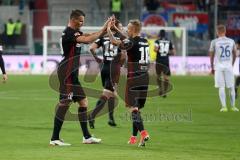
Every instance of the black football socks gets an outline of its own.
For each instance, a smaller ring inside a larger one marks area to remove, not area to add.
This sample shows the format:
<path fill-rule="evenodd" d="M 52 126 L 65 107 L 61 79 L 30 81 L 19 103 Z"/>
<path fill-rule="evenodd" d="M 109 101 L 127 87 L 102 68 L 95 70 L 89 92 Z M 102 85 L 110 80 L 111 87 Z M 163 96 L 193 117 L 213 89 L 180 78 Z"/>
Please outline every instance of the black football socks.
<path fill-rule="evenodd" d="M 115 106 L 114 107 L 115 103 L 115 99 L 116 98 L 113 97 L 109 98 L 108 102 L 109 116 L 109 120 L 115 121 L 114 120 L 114 119 L 113 115 Z"/>
<path fill-rule="evenodd" d="M 87 119 L 88 121 L 87 116 L 87 107 L 79 107 L 78 110 L 78 116 L 81 128 L 82 128 L 83 135 L 85 139 L 87 139 L 91 137 L 91 136 L 88 130 L 87 123 Z"/>
<path fill-rule="evenodd" d="M 107 97 L 102 95 L 97 102 L 95 107 L 93 111 L 91 112 L 90 116 L 90 120 L 94 120 L 96 116 L 103 108 L 107 100 Z"/>
<path fill-rule="evenodd" d="M 142 131 L 144 130 L 143 120 L 142 120 L 140 112 L 135 110 L 135 111 L 132 112 L 132 116 L 133 126 L 133 131 L 135 135 L 136 133 L 135 134 L 136 130 L 136 129 L 141 132 Z"/>
<path fill-rule="evenodd" d="M 57 140 L 61 139 L 59 137 L 60 131 L 62 127 L 64 120 L 65 115 L 69 108 L 69 106 L 67 106 L 61 105 L 60 107 L 59 103 L 56 107 L 56 111 L 54 121 L 54 126 L 51 140 Z"/>

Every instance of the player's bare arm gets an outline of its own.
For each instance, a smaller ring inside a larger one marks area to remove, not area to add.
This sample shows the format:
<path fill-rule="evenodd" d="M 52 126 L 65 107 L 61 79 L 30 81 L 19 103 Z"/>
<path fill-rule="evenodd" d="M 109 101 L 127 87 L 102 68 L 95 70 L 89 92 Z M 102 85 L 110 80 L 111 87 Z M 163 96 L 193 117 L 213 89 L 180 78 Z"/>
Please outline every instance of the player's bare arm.
<path fill-rule="evenodd" d="M 173 56 L 176 55 L 176 49 L 171 49 L 173 50 L 170 50 L 169 54 Z"/>
<path fill-rule="evenodd" d="M 154 47 L 154 51 L 158 53 L 159 47 L 155 45 Z"/>
<path fill-rule="evenodd" d="M 104 31 L 103 29 L 99 31 L 89 35 L 84 35 L 77 37 L 76 41 L 79 43 L 85 43 L 86 44 L 94 42 L 94 41 L 102 35 L 105 34 L 105 29 Z"/>
<path fill-rule="evenodd" d="M 123 30 L 121 30 L 117 27 L 116 26 L 114 22 L 113 29 L 120 34 L 121 39 L 126 39 L 127 37 L 128 36 L 121 31 Z"/>
<path fill-rule="evenodd" d="M 83 36 L 89 36 L 95 33 L 83 33 Z"/>
<path fill-rule="evenodd" d="M 211 74 L 214 74 L 214 52 L 209 52 L 210 59 L 211 69 Z"/>
<path fill-rule="evenodd" d="M 110 20 L 109 18 L 105 23 L 100 31 L 90 34 L 84 34 L 78 37 L 77 37 L 76 41 L 79 43 L 84 43 L 86 44 L 94 42 L 96 39 L 104 35 L 106 32 L 107 25 Z"/>
<path fill-rule="evenodd" d="M 96 55 L 96 49 L 100 47 L 95 43 L 93 43 L 90 47 L 90 51 L 93 56 L 95 59 L 97 63 L 102 63 L 103 60 Z"/>
<path fill-rule="evenodd" d="M 115 37 L 114 37 L 112 32 L 111 29 L 113 25 L 114 22 L 111 18 L 111 22 L 108 23 L 107 28 L 107 33 L 109 37 L 110 41 L 113 45 L 120 46 L 122 42 L 121 40 L 116 40 Z"/>
<path fill-rule="evenodd" d="M 2 81 L 3 83 L 7 83 L 5 82 L 9 79 L 8 78 L 7 74 L 3 74 Z"/>

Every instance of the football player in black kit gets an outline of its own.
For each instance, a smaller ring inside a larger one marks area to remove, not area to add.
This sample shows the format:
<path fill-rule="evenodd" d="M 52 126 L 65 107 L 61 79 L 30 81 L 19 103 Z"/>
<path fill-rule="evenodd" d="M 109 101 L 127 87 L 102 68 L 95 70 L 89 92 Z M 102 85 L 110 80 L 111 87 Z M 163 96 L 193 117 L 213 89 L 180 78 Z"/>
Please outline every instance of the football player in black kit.
<path fill-rule="evenodd" d="M 103 92 L 98 101 L 93 111 L 90 113 L 89 118 L 89 124 L 91 129 L 95 128 L 95 118 L 100 111 L 103 110 L 104 105 L 108 100 L 108 107 L 109 119 L 108 124 L 111 126 L 116 126 L 116 125 L 113 114 L 115 105 L 116 87 L 117 84 L 119 80 L 120 72 L 120 68 L 124 60 L 123 55 L 122 57 L 121 51 L 118 47 L 112 44 L 111 44 L 110 40 L 108 36 L 105 36 L 98 39 L 91 45 L 90 50 L 95 59 L 98 63 L 103 63 L 102 67 L 101 68 L 101 75 L 102 85 L 104 88 Z M 103 51 L 103 59 L 99 58 L 96 54 L 96 49 L 102 47 Z M 115 24 L 116 25 L 118 29 L 122 30 L 122 24 L 117 20 L 116 19 Z M 122 35 L 118 35 L 116 32 L 114 35 L 116 39 L 125 38 L 127 38 Z"/>
<path fill-rule="evenodd" d="M 2 57 L 3 46 L 1 44 L 1 40 L 0 42 L 0 67 L 3 75 L 2 80 L 3 84 L 4 83 L 6 82 L 8 78 L 5 70 L 4 61 Z"/>
<path fill-rule="evenodd" d="M 101 30 L 97 32 L 90 34 L 84 34 L 78 29 L 83 25 L 84 21 L 85 15 L 81 10 L 74 10 L 71 12 L 70 19 L 68 25 L 62 34 L 62 46 L 64 54 L 63 55 L 63 59 L 60 63 L 58 67 L 58 71 L 57 71 L 60 84 L 59 90 L 60 94 L 60 98 L 59 102 L 56 107 L 56 112 L 54 120 L 54 126 L 51 140 L 50 141 L 50 145 L 57 146 L 70 146 L 70 144 L 62 141 L 59 136 L 63 123 L 66 114 L 72 102 L 77 102 L 79 106 L 78 111 L 78 117 L 83 134 L 83 139 L 82 143 L 86 144 L 99 143 L 101 142 L 101 139 L 95 138 L 89 133 L 87 125 L 87 109 L 88 103 L 87 98 L 83 89 L 78 79 L 79 64 L 80 58 L 81 47 L 80 43 L 91 43 L 106 33 L 106 29 L 108 21 L 105 24 Z"/>
<path fill-rule="evenodd" d="M 157 54 L 156 63 L 155 68 L 156 66 L 157 81 L 159 88 L 159 95 L 163 97 L 164 98 L 166 98 L 166 92 L 168 91 L 169 81 L 169 77 L 171 74 L 169 64 L 169 55 L 175 55 L 175 51 L 174 46 L 171 41 L 169 41 L 166 37 L 166 35 L 165 30 L 160 30 L 159 35 L 159 39 L 155 41 L 155 46 L 154 50 Z"/>
<path fill-rule="evenodd" d="M 149 139 L 149 134 L 144 128 L 143 121 L 141 117 L 140 109 L 144 107 L 146 101 L 149 81 L 148 71 L 149 63 L 149 46 L 148 41 L 144 38 L 140 37 L 141 27 L 141 22 L 138 20 L 130 20 L 127 27 L 128 39 L 122 40 L 117 40 L 113 35 L 111 31 L 111 23 L 108 23 L 107 31 L 112 44 L 119 46 L 120 48 L 124 48 L 124 46 L 133 46 L 127 48 L 127 58 L 128 60 L 127 65 L 128 71 L 127 76 L 127 80 L 125 96 L 125 101 L 126 105 L 131 113 L 132 117 L 132 134 L 128 142 L 130 144 L 135 144 L 137 141 L 137 135 L 139 131 L 141 136 L 139 146 L 145 146 L 145 142 Z M 114 19 L 111 20 L 114 21 Z"/>

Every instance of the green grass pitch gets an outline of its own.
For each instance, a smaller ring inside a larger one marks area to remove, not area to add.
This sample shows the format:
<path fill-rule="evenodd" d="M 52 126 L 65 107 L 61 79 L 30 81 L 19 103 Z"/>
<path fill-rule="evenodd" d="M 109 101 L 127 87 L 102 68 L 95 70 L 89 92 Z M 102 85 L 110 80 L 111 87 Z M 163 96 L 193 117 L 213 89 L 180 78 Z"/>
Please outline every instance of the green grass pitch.
<path fill-rule="evenodd" d="M 131 133 L 131 123 L 126 116 L 127 112 L 121 100 L 119 106 L 115 111 L 116 121 L 118 125 L 117 128 L 112 128 L 107 125 L 107 114 L 96 119 L 96 129 L 89 131 L 97 137 L 103 138 L 102 144 L 94 145 L 85 145 L 81 143 L 82 139 L 79 123 L 75 121 L 71 122 L 65 122 L 60 136 L 67 142 L 71 143 L 72 147 L 49 147 L 48 145 L 52 130 L 52 124 L 54 112 L 54 108 L 58 100 L 58 94 L 49 87 L 48 82 L 48 76 L 10 76 L 7 84 L 0 84 L 0 160 L 74 160 L 78 159 L 87 160 L 158 160 L 196 160 L 200 159 L 205 160 L 235 160 L 240 159 L 240 113 L 229 112 L 223 113 L 219 113 L 220 105 L 218 98 L 218 92 L 213 86 L 213 77 L 177 76 L 172 77 L 174 88 L 167 98 L 165 99 L 159 97 L 149 98 L 143 111 L 145 115 L 145 128 L 149 131 L 151 138 L 144 149 L 128 145 L 127 141 Z M 89 98 L 89 107 L 92 108 L 96 104 L 96 99 Z M 101 88 L 99 80 L 98 83 L 90 84 L 94 88 Z M 235 105 L 239 107 L 239 98 Z M 77 108 L 72 105 L 72 111 Z"/>

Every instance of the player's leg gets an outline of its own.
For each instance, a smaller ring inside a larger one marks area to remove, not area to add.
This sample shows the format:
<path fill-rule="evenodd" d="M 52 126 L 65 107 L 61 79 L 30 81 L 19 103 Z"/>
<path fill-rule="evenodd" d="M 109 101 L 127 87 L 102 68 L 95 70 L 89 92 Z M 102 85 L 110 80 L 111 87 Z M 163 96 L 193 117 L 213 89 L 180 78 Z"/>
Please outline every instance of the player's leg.
<path fill-rule="evenodd" d="M 125 104 L 131 114 L 132 118 L 131 117 L 132 121 L 132 134 L 129 139 L 128 144 L 136 144 L 137 142 L 137 135 L 139 130 L 138 129 L 137 122 L 134 121 L 134 119 L 137 119 L 137 116 L 135 116 L 135 112 L 134 112 L 135 110 L 138 111 L 138 107 L 131 107 L 133 106 L 137 103 L 135 102 L 136 92 L 134 92 L 130 89 L 134 86 L 133 80 L 131 79 L 127 79 L 127 81 L 125 93 Z"/>
<path fill-rule="evenodd" d="M 128 142 L 130 144 L 135 144 L 137 141 L 137 135 L 139 130 L 141 136 L 139 146 L 145 146 L 145 142 L 149 139 L 149 135 L 147 131 L 144 128 L 143 120 L 141 116 L 141 113 L 138 107 L 136 107 L 132 106 L 130 109 L 131 114 L 132 118 L 132 134 Z"/>
<path fill-rule="evenodd" d="M 146 130 L 144 130 L 144 126 L 142 117 L 139 109 L 144 107 L 147 95 L 147 86 L 141 86 L 144 85 L 148 85 L 148 81 L 149 81 L 147 73 L 146 76 L 141 77 L 137 77 L 140 79 L 136 80 L 128 80 L 127 85 L 125 98 L 127 106 L 130 106 L 130 110 L 132 117 L 133 134 L 132 135 L 130 138 L 128 143 L 131 144 L 135 144 L 136 142 L 136 138 L 138 131 L 140 132 L 141 136 L 140 142 L 140 146 L 145 146 L 145 140 L 146 142 L 149 138 L 149 136 Z"/>
<path fill-rule="evenodd" d="M 148 86 L 149 80 L 147 75 L 144 83 L 143 83 L 145 86 L 140 87 L 140 95 L 138 100 L 138 104 L 139 112 L 140 114 L 140 109 L 144 108 L 147 96 Z M 139 144 L 139 146 L 145 146 L 145 142 L 149 140 L 150 137 L 146 129 L 144 129 L 144 123 L 141 117 L 141 114 L 140 117 L 140 121 L 138 121 L 142 124 L 138 125 L 143 127 L 141 128 L 139 128 L 139 129 L 141 136 Z"/>
<path fill-rule="evenodd" d="M 225 86 L 224 74 L 223 71 L 219 70 L 216 70 L 215 73 L 214 77 L 215 81 L 215 87 L 219 89 L 219 98 L 221 103 L 221 107 L 220 111 L 222 112 L 226 112 L 227 111 L 226 102 Z"/>
<path fill-rule="evenodd" d="M 108 104 L 109 118 L 108 124 L 111 126 L 113 126 L 113 127 L 117 125 L 115 122 L 114 118 L 114 114 L 115 102 L 115 97 L 110 97 L 108 100 Z"/>
<path fill-rule="evenodd" d="M 234 111 L 239 111 L 238 108 L 235 107 L 235 95 L 234 80 L 234 75 L 232 70 L 226 70 L 224 73 L 226 84 L 226 86 L 229 90 L 230 100 L 231 106 L 231 110 Z"/>
<path fill-rule="evenodd" d="M 170 81 L 169 79 L 171 75 L 171 73 L 169 64 L 169 60 L 168 62 L 167 60 L 163 66 L 163 79 L 164 79 L 163 83 L 164 93 L 163 97 L 166 98 L 167 92 L 168 92 L 170 88 L 169 87 L 170 83 L 169 85 Z"/>
<path fill-rule="evenodd" d="M 94 124 L 95 122 L 95 118 L 104 107 L 105 103 L 111 98 L 115 98 L 114 97 L 114 88 L 111 80 L 110 73 L 108 68 L 106 68 L 102 70 L 101 73 L 102 85 L 103 83 L 104 88 L 103 92 L 96 104 L 95 108 L 93 110 L 89 115 L 89 123 L 91 129 L 95 128 Z M 114 106 L 113 100 L 112 99 L 109 101 L 113 103 Z"/>
<path fill-rule="evenodd" d="M 109 90 L 110 89 L 112 88 L 114 93 L 114 97 L 110 97 L 108 100 L 109 121 L 108 122 L 109 125 L 114 127 L 118 124 L 115 123 L 114 116 L 114 110 L 116 106 L 117 89 L 117 85 L 119 81 L 120 77 L 120 73 L 121 65 L 117 60 L 117 62 L 113 61 L 111 64 L 110 69 L 110 80 L 108 81 L 111 81 L 111 86 L 109 86 Z M 122 56 L 124 54 L 121 54 L 121 58 Z"/>
<path fill-rule="evenodd" d="M 136 107 L 132 106 L 131 106 L 130 110 L 132 118 L 132 135 L 129 140 L 128 143 L 131 144 L 135 144 L 137 141 L 137 137 L 138 131 L 141 132 L 144 130 L 143 120 L 142 119 L 141 114 L 137 106 Z"/>
<path fill-rule="evenodd" d="M 87 98 L 85 98 L 79 101 L 78 102 L 79 106 L 78 111 L 78 116 L 81 128 L 82 128 L 83 135 L 85 139 L 87 139 L 91 137 L 91 136 L 88 130 L 87 125 L 87 110 L 88 102 Z"/>
<path fill-rule="evenodd" d="M 83 143 L 85 144 L 89 144 L 100 143 L 101 141 L 101 139 L 96 138 L 92 137 L 88 129 L 87 124 L 88 119 L 87 114 L 87 110 L 88 102 L 87 98 L 85 98 L 79 101 L 78 102 L 79 106 L 78 111 L 78 115 L 80 124 L 83 134 Z"/>
<path fill-rule="evenodd" d="M 50 145 L 57 146 L 55 145 L 60 146 L 70 146 L 70 144 L 68 143 L 64 143 L 62 139 L 61 141 L 59 134 L 60 136 L 60 133 L 64 120 L 66 114 L 68 110 L 70 105 L 70 101 L 66 100 L 66 101 L 63 100 L 59 102 L 56 107 L 56 111 L 54 119 L 54 125 L 52 135 L 50 142 Z"/>
<path fill-rule="evenodd" d="M 114 91 L 113 85 L 111 83 L 110 79 L 110 75 L 109 70 L 105 68 L 101 72 L 102 86 L 103 84 L 104 89 L 101 96 L 100 97 L 97 102 L 95 107 L 91 113 L 89 115 L 89 124 L 91 129 L 95 128 L 94 123 L 95 125 L 95 118 L 104 107 L 107 101 L 112 97 L 114 97 L 113 91 Z"/>
<path fill-rule="evenodd" d="M 78 111 L 78 119 L 82 130 L 83 136 L 83 142 L 84 144 L 95 143 L 100 143 L 101 139 L 93 138 L 89 132 L 87 124 L 88 120 L 87 111 L 88 103 L 88 99 L 87 101 L 86 95 L 79 81 L 77 76 L 73 76 L 72 79 L 74 83 L 73 88 L 73 95 L 72 99 L 73 101 L 78 103 L 79 106 Z"/>
<path fill-rule="evenodd" d="M 167 93 L 169 88 L 169 76 L 166 74 L 164 74 L 163 77 L 164 81 L 163 79 L 163 98 L 166 98 L 167 97 Z"/>
<path fill-rule="evenodd" d="M 222 112 L 226 112 L 227 110 L 226 104 L 226 100 L 225 87 L 219 87 L 219 96 L 221 104 L 221 108 L 220 111 Z"/>
<path fill-rule="evenodd" d="M 52 136 L 50 141 L 50 145 L 52 145 L 57 146 L 55 145 L 62 146 L 68 146 L 71 144 L 65 143 L 60 139 L 60 133 L 65 117 L 66 114 L 69 108 L 72 101 L 71 97 L 72 93 L 72 85 L 66 85 L 64 81 L 66 76 L 65 75 L 65 68 L 63 67 L 59 67 L 58 72 L 58 76 L 60 84 L 59 89 L 60 96 L 59 97 L 60 100 L 55 109 L 54 125 L 53 130 Z M 70 83 L 69 79 L 66 80 Z"/>
<path fill-rule="evenodd" d="M 95 118 L 97 115 L 103 108 L 105 104 L 109 98 L 107 95 L 109 94 L 107 89 L 106 91 L 104 88 L 103 92 L 99 98 L 94 108 L 89 115 L 88 119 L 90 128 L 93 129 L 95 128 L 94 123 L 95 125 Z M 102 85 L 105 89 L 107 84 L 107 80 L 106 80 L 109 75 L 107 68 L 105 68 L 104 65 L 101 71 L 101 77 Z"/>
<path fill-rule="evenodd" d="M 106 89 L 104 89 L 102 94 L 98 100 L 95 107 L 91 113 L 89 115 L 89 122 L 90 128 L 94 129 L 95 128 L 94 124 L 95 122 L 95 118 L 98 114 L 104 107 L 104 106 L 108 99 L 111 99 L 109 98 L 114 97 L 114 93 L 110 90 Z"/>

